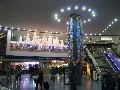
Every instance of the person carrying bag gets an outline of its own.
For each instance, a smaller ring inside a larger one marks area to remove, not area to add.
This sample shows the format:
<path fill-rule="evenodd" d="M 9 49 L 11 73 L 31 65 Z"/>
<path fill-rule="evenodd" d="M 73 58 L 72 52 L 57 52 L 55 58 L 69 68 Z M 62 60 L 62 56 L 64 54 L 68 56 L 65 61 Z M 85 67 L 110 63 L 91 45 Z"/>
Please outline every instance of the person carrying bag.
<path fill-rule="evenodd" d="M 34 82 L 35 80 L 36 85 L 35 89 L 37 90 L 38 88 L 38 84 L 40 84 L 41 88 L 41 90 L 42 90 L 42 86 L 43 78 L 43 73 L 41 69 L 39 73 L 39 74 L 34 77 Z"/>

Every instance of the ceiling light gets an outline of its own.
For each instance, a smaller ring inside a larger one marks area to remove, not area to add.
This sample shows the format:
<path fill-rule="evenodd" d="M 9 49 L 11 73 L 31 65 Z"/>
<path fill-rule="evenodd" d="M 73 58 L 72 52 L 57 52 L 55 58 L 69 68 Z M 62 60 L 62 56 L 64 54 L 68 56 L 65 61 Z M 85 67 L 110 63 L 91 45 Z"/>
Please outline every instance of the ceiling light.
<path fill-rule="evenodd" d="M 103 32 L 104 32 L 104 31 L 103 30 Z"/>
<path fill-rule="evenodd" d="M 96 35 L 96 34 L 95 33 L 95 35 Z"/>
<path fill-rule="evenodd" d="M 111 23 L 114 24 L 114 22 Z"/>
<path fill-rule="evenodd" d="M 112 42 L 113 42 L 113 41 L 112 40 Z"/>
<path fill-rule="evenodd" d="M 92 9 L 88 9 L 89 13 L 91 10 Z"/>
<path fill-rule="evenodd" d="M 20 29 L 19 27 L 18 30 Z"/>
<path fill-rule="evenodd" d="M 94 43 L 95 43 L 95 42 L 94 41 Z"/>
<path fill-rule="evenodd" d="M 70 8 L 69 6 L 67 9 L 68 11 L 72 9 Z"/>
<path fill-rule="evenodd" d="M 57 14 L 53 15 L 56 17 L 59 15 Z"/>
<path fill-rule="evenodd" d="M 108 28 L 108 27 L 107 26 L 107 28 Z"/>
<path fill-rule="evenodd" d="M 88 19 L 88 21 L 91 21 L 91 19 Z"/>
<path fill-rule="evenodd" d="M 87 35 L 86 33 L 85 35 Z"/>
<path fill-rule="evenodd" d="M 117 19 L 114 19 L 114 21 L 117 21 Z"/>
<path fill-rule="evenodd" d="M 108 25 L 111 26 L 111 24 Z"/>
<path fill-rule="evenodd" d="M 89 42 L 90 42 L 90 41 L 89 40 Z"/>
<path fill-rule="evenodd" d="M 117 42 L 116 41 L 116 43 L 117 43 Z"/>
<path fill-rule="evenodd" d="M 29 31 L 31 31 L 30 29 Z"/>
<path fill-rule="evenodd" d="M 86 23 L 86 21 L 83 22 Z"/>
<path fill-rule="evenodd" d="M 61 12 L 64 12 L 64 9 L 61 9 Z"/>
<path fill-rule="evenodd" d="M 57 21 L 60 22 L 62 20 L 58 19 Z"/>
<path fill-rule="evenodd" d="M 56 21 L 58 18 L 59 17 L 55 17 Z"/>
<path fill-rule="evenodd" d="M 88 38 L 87 36 L 86 38 Z"/>
<path fill-rule="evenodd" d="M 107 30 L 106 28 L 105 30 Z"/>
<path fill-rule="evenodd" d="M 97 15 L 93 14 L 93 18 L 94 17 Z"/>
<path fill-rule="evenodd" d="M 95 14 L 94 10 L 93 12 L 92 10 L 92 14 Z"/>
<path fill-rule="evenodd" d="M 86 41 L 85 39 L 84 41 Z"/>
<path fill-rule="evenodd" d="M 69 22 L 66 23 L 69 24 Z"/>
<path fill-rule="evenodd" d="M 101 36 L 101 34 L 98 35 Z"/>
<path fill-rule="evenodd" d="M 49 31 L 44 31 L 47 32 Z"/>
<path fill-rule="evenodd" d="M 75 6 L 76 11 L 78 8 L 78 6 Z"/>
<path fill-rule="evenodd" d="M 52 33 L 52 32 L 51 31 L 51 33 Z"/>
<path fill-rule="evenodd" d="M 93 35 L 91 34 L 90 34 L 91 36 Z"/>
<path fill-rule="evenodd" d="M 86 10 L 86 7 L 83 7 L 82 10 Z"/>
<path fill-rule="evenodd" d="M 12 29 L 14 29 L 13 26 Z"/>

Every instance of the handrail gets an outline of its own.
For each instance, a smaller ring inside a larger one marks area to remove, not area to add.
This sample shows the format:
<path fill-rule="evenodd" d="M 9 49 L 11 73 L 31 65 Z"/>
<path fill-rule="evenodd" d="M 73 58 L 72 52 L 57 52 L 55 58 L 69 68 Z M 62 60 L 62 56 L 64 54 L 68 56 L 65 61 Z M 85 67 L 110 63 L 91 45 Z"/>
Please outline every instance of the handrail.
<path fill-rule="evenodd" d="M 91 58 L 94 65 L 98 73 L 99 72 L 100 74 L 101 71 L 97 63 L 94 58 L 91 54 L 89 50 L 88 49 L 87 47 L 86 50 L 88 54 L 89 58 Z"/>
<path fill-rule="evenodd" d="M 103 53 L 102 51 L 100 54 L 102 53 L 102 54 L 107 62 L 108 62 L 111 67 L 115 73 L 116 73 L 116 72 L 112 65 L 107 58 Z M 105 51 L 104 52 L 105 54 Z"/>

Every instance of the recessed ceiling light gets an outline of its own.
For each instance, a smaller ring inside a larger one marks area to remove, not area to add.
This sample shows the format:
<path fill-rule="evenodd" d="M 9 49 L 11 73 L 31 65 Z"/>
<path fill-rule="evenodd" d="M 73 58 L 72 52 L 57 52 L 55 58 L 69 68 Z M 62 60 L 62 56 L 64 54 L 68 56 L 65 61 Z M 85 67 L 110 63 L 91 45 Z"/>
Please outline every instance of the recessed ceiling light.
<path fill-rule="evenodd" d="M 86 10 L 86 9 L 85 5 L 82 9 L 82 10 Z"/>
<path fill-rule="evenodd" d="M 117 19 L 114 19 L 114 21 L 117 21 Z"/>
<path fill-rule="evenodd" d="M 87 35 L 86 33 L 85 35 Z"/>
<path fill-rule="evenodd" d="M 61 12 L 64 12 L 64 9 L 61 9 Z"/>
<path fill-rule="evenodd" d="M 75 6 L 76 11 L 78 8 L 78 6 Z"/>
<path fill-rule="evenodd" d="M 70 8 L 69 6 L 67 9 L 68 11 L 72 9 Z"/>
<path fill-rule="evenodd" d="M 89 13 L 91 10 L 92 9 L 88 9 Z"/>

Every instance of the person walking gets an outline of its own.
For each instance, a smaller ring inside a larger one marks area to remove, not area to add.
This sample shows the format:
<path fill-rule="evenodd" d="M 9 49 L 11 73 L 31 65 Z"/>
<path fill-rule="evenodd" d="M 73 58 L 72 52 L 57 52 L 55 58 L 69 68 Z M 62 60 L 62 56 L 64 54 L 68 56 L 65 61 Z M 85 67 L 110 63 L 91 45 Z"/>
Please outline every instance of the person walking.
<path fill-rule="evenodd" d="M 35 89 L 37 90 L 38 88 L 38 83 L 39 85 L 40 83 L 41 89 L 42 90 L 42 86 L 43 78 L 43 71 L 40 69 L 37 79 L 35 81 L 36 85 Z"/>
<path fill-rule="evenodd" d="M 53 80 L 54 83 L 55 81 L 56 70 L 53 66 L 52 68 L 51 73 L 51 79 L 49 80 Z"/>

